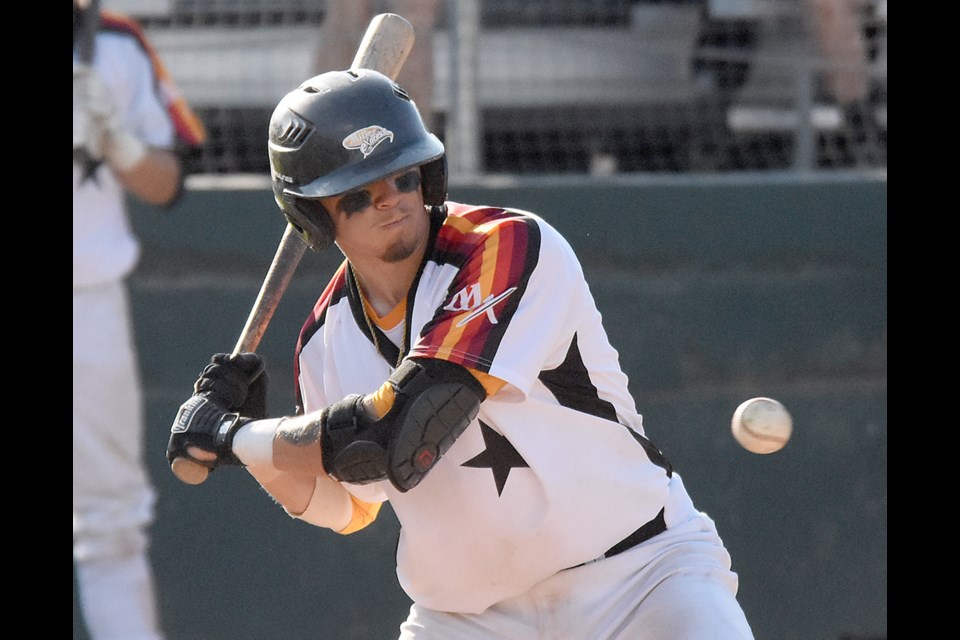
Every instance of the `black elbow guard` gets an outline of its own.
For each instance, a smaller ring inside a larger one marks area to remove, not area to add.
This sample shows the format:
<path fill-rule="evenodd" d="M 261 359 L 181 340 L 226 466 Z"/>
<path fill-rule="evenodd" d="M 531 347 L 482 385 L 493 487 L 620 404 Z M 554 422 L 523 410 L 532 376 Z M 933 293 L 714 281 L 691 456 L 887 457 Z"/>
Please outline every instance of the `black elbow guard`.
<path fill-rule="evenodd" d="M 337 480 L 359 484 L 367 483 L 388 478 L 399 491 L 405 492 L 416 486 L 475 418 L 485 394 L 483 387 L 465 368 L 440 360 L 406 360 L 389 379 L 395 393 L 395 400 L 387 414 L 377 421 L 370 421 L 359 406 L 361 395 L 349 396 L 329 407 L 322 416 L 323 424 L 322 449 L 325 468 Z"/>
<path fill-rule="evenodd" d="M 393 407 L 379 422 L 392 420 L 393 430 L 388 449 L 388 476 L 394 486 L 403 493 L 417 485 L 448 450 L 478 414 L 480 404 L 486 397 L 485 389 L 470 372 L 461 366 L 438 359 L 406 360 L 391 376 L 391 382 L 395 390 L 396 400 Z"/>

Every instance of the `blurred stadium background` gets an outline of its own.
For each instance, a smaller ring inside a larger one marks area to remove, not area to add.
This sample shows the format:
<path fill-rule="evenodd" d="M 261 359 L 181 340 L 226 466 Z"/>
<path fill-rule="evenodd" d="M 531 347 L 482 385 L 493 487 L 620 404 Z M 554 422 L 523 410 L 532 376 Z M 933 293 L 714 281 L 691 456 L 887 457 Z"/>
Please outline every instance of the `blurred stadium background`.
<path fill-rule="evenodd" d="M 856 0 L 840 46 L 826 44 L 812 12 L 833 6 L 833 0 L 442 0 L 434 35 L 434 130 L 447 144 L 454 200 L 515 206 L 543 213 L 570 239 L 581 258 L 649 431 L 680 470 L 698 505 L 716 518 L 741 578 L 740 596 L 759 640 L 884 640 L 886 636 L 886 164 L 886 0 Z M 286 517 L 245 474 L 224 473 L 200 488 L 175 481 L 163 456 L 171 420 L 209 355 L 232 347 L 259 288 L 285 224 L 270 191 L 266 144 L 268 117 L 281 96 L 310 76 L 327 9 L 325 0 L 103 0 L 103 6 L 140 20 L 183 93 L 209 129 L 209 144 L 192 159 L 184 200 L 163 216 L 134 201 L 131 218 L 144 243 L 143 260 L 131 283 L 147 404 L 147 462 L 159 493 L 153 545 L 161 612 L 169 640 L 390 640 L 410 604 L 397 584 L 392 560 L 398 524 L 388 507 L 375 525 L 346 540 Z M 340 255 L 307 253 L 259 349 L 269 365 L 272 412 L 293 407 L 292 340 Z M 777 396 L 795 414 L 795 437 L 783 452 L 759 457 L 739 449 L 728 432 L 729 418 L 739 401 L 757 395 Z M 73 640 L 86 640 L 74 602 Z"/>
<path fill-rule="evenodd" d="M 434 38 L 436 132 L 443 140 L 456 139 L 449 158 L 453 175 L 578 173 L 788 171 L 886 168 L 886 0 L 852 0 L 854 20 L 843 43 L 849 55 L 819 38 L 824 35 L 813 16 L 818 3 L 829 6 L 833 0 L 464 0 L 441 2 Z M 104 5 L 139 18 L 189 101 L 197 108 L 210 129 L 210 144 L 196 160 L 196 173 L 268 173 L 265 141 L 270 112 L 284 94 L 318 71 L 311 66 L 326 11 L 326 0 L 105 0 Z M 832 74 L 857 80 L 853 95 L 836 96 L 827 82 Z"/>

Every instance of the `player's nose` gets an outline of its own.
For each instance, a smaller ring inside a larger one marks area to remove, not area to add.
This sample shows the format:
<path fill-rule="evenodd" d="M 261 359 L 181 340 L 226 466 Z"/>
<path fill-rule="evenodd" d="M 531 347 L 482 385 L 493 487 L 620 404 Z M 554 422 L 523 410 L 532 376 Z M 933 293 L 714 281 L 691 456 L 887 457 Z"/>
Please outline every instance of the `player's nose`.
<path fill-rule="evenodd" d="M 387 178 L 379 181 L 372 186 L 371 191 L 371 195 L 374 206 L 378 209 L 388 209 L 394 207 L 399 203 L 402 193 L 397 187 L 395 181 L 391 178 Z"/>

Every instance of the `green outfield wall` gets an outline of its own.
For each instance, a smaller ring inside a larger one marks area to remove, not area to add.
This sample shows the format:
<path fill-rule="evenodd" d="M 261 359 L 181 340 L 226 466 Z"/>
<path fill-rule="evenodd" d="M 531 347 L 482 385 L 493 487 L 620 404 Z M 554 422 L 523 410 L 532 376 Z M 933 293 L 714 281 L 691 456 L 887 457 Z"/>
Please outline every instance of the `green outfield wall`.
<path fill-rule="evenodd" d="M 462 202 L 512 206 L 537 212 L 564 233 L 579 255 L 651 438 L 673 462 L 699 506 L 714 518 L 741 578 L 739 596 L 759 640 L 885 639 L 887 630 L 887 207 L 885 175 L 806 177 L 543 179 L 451 183 L 450 198 Z M 132 223 L 143 240 L 143 258 L 131 282 L 147 409 L 146 458 L 159 494 L 152 549 L 163 623 L 170 640 L 391 640 L 410 605 L 397 583 L 393 561 L 398 525 L 389 507 L 370 528 L 346 537 L 291 519 L 241 470 L 219 470 L 202 486 L 181 485 L 169 472 L 164 456 L 169 424 L 211 354 L 233 349 L 285 225 L 264 182 L 211 185 L 197 179 L 177 206 L 164 213 L 135 203 Z M 334 249 L 305 256 L 260 347 L 269 367 L 271 413 L 293 409 L 293 348 L 297 332 L 341 255 Z M 754 395 L 780 399 L 795 417 L 794 437 L 783 451 L 765 456 L 747 453 L 732 439 L 728 423 L 737 404 Z M 74 639 L 85 638 L 74 604 Z"/>

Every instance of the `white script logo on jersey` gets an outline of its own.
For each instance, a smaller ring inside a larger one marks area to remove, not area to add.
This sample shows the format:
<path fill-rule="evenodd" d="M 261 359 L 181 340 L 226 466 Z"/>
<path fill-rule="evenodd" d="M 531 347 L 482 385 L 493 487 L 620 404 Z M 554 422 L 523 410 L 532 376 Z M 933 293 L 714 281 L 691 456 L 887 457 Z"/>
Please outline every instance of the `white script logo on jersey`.
<path fill-rule="evenodd" d="M 481 290 L 477 282 L 460 290 L 453 299 L 444 309 L 450 311 L 472 311 L 462 319 L 454 326 L 459 328 L 476 318 L 485 313 L 491 324 L 499 324 L 493 312 L 493 307 L 513 293 L 517 287 L 513 287 L 495 296 L 491 294 L 485 299 L 481 301 Z"/>
<path fill-rule="evenodd" d="M 378 145 L 386 139 L 392 142 L 394 138 L 394 133 L 387 129 L 378 125 L 372 125 L 353 132 L 343 139 L 342 146 L 349 150 L 360 150 L 364 158 L 370 155 Z"/>

